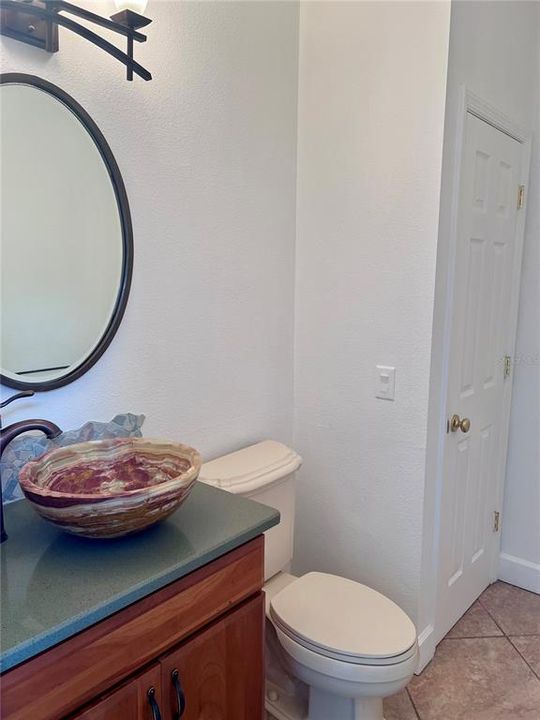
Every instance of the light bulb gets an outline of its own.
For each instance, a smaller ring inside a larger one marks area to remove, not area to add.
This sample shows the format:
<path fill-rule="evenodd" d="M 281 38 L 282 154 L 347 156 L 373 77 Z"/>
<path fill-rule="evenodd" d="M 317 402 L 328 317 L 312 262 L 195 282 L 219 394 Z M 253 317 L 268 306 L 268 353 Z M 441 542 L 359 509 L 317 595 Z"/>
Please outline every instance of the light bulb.
<path fill-rule="evenodd" d="M 118 11 L 130 10 L 143 16 L 147 5 L 147 0 L 115 0 L 115 4 Z"/>

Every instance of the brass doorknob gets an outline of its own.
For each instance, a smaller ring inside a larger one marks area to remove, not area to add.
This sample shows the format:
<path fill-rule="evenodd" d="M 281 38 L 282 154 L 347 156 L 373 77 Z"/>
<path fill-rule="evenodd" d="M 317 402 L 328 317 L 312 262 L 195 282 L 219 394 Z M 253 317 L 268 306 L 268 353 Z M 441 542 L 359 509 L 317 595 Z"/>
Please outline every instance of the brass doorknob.
<path fill-rule="evenodd" d="M 451 419 L 449 424 L 451 432 L 456 432 L 460 430 L 464 433 L 468 433 L 470 429 L 471 423 L 469 418 L 460 418 L 458 414 L 454 414 Z"/>

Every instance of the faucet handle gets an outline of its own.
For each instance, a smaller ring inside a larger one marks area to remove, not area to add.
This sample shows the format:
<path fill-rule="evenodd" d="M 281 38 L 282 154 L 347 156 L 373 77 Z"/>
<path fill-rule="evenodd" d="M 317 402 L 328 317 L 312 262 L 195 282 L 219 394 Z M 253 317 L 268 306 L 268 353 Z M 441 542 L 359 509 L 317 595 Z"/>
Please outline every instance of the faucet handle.
<path fill-rule="evenodd" d="M 20 398 L 34 396 L 35 392 L 31 390 L 25 390 L 11 396 L 4 401 L 0 403 L 0 408 L 3 408 L 12 402 Z"/>

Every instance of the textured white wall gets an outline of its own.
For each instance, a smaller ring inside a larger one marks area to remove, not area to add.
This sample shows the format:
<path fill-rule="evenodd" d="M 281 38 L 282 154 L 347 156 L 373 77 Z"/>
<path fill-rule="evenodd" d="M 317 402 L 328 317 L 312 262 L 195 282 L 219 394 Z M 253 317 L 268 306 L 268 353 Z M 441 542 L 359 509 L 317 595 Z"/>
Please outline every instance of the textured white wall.
<path fill-rule="evenodd" d="M 540 593 L 540 236 L 540 41 L 538 47 L 538 74 L 536 78 L 537 107 L 530 182 L 528 190 L 528 210 L 523 262 L 522 279 L 514 377 L 513 396 L 505 493 L 501 564 L 501 576 L 509 581 L 518 582 L 529 589 Z M 540 4 L 538 12 L 540 30 Z"/>
<path fill-rule="evenodd" d="M 306 462 L 299 476 L 295 570 L 317 568 L 361 580 L 392 597 L 416 619 L 419 588 L 429 372 L 449 24 L 449 3 L 328 3 L 303 3 L 300 24 L 299 115 L 297 230 L 296 413 L 295 446 Z M 397 366 L 396 402 L 377 400 L 374 396 L 375 365 L 379 363 Z"/>
<path fill-rule="evenodd" d="M 59 54 L 51 55 L 2 37 L 2 71 L 20 71 L 38 75 L 61 86 L 89 111 L 112 147 L 125 181 L 134 223 L 135 261 L 132 291 L 124 320 L 110 348 L 91 371 L 72 385 L 11 406 L 4 422 L 42 415 L 69 429 L 89 419 L 109 419 L 120 410 L 146 413 L 145 434 L 179 438 L 200 448 L 206 458 L 268 436 L 291 443 L 295 211 L 298 10 L 296 3 L 150 2 L 147 11 L 154 21 L 148 28 L 148 43 L 136 47 L 137 58 L 153 72 L 154 80 L 126 82 L 122 66 L 97 48 L 61 29 Z M 94 8 L 105 15 L 114 11 L 112 2 L 96 2 Z"/>
<path fill-rule="evenodd" d="M 436 577 L 438 552 L 434 539 L 436 532 L 434 528 L 436 504 L 438 461 L 441 452 L 439 420 L 446 406 L 446 391 L 443 381 L 443 338 L 446 301 L 451 219 L 451 206 L 455 166 L 458 116 L 460 112 L 460 96 L 463 85 L 496 107 L 523 127 L 531 130 L 537 88 L 535 84 L 539 31 L 540 3 L 507 1 L 495 2 L 476 1 L 452 2 L 442 182 L 441 187 L 440 222 L 437 261 L 436 296 L 434 319 L 427 467 L 429 481 L 426 485 L 422 589 L 419 627 L 424 628 L 433 623 L 434 588 L 429 579 Z"/>

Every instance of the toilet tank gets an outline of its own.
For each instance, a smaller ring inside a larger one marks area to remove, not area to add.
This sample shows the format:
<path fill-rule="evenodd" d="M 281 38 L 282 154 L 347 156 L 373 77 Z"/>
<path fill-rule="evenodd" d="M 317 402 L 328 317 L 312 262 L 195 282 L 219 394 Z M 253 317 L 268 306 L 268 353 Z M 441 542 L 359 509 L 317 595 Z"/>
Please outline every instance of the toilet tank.
<path fill-rule="evenodd" d="M 275 441 L 268 440 L 217 458 L 202 465 L 199 480 L 227 491 L 247 497 L 277 509 L 280 513 L 280 523 L 265 533 L 265 581 L 279 572 L 288 570 L 293 556 L 295 496 L 295 472 L 300 466 L 302 461 L 300 456 L 286 445 Z"/>

